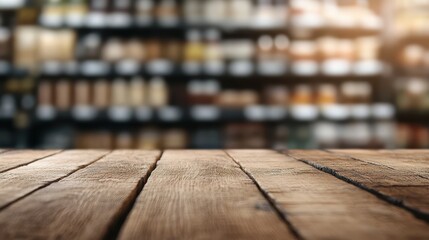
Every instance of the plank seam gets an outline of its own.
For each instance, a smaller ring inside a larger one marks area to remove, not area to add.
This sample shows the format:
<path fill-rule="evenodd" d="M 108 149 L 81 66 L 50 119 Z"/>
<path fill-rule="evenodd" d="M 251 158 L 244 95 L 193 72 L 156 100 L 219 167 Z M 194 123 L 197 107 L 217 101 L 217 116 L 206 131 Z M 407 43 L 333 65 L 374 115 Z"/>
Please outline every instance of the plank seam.
<path fill-rule="evenodd" d="M 311 161 L 294 157 L 286 153 L 283 153 L 296 160 L 304 163 L 320 171 L 324 172 L 333 176 L 339 179 L 355 186 L 365 191 L 370 193 L 380 199 L 388 203 L 400 208 L 409 212 L 417 218 L 424 221 L 424 222 L 429 223 L 429 214 L 421 212 L 411 207 L 405 205 L 403 201 L 394 197 L 389 196 L 379 192 L 378 191 L 358 182 L 348 178 L 340 174 L 335 170 L 331 168 L 315 163 Z"/>
<path fill-rule="evenodd" d="M 236 164 L 238 165 L 242 172 L 244 172 L 255 185 L 259 191 L 263 196 L 273 210 L 280 219 L 288 228 L 294 236 L 295 238 L 299 240 L 303 240 L 304 239 L 295 226 L 288 220 L 287 213 L 278 208 L 277 207 L 275 201 L 276 200 L 271 197 L 270 197 L 269 193 L 262 188 L 262 187 L 257 181 L 251 174 L 250 172 L 246 171 L 244 167 L 237 161 L 226 151 L 224 151 L 229 158 Z"/>
<path fill-rule="evenodd" d="M 66 178 L 80 170 L 81 170 L 98 161 L 108 155 L 111 151 L 107 153 L 106 153 L 87 164 L 79 166 L 78 167 L 78 168 L 63 176 L 59 178 L 49 182 L 27 193 L 20 197 L 19 197 L 12 201 L 0 207 L 0 211 L 1 211 L 7 208 L 21 200 L 40 190 L 49 186 Z"/>
<path fill-rule="evenodd" d="M 398 170 L 392 167 L 377 163 L 369 162 L 366 161 L 349 155 L 341 153 L 339 153 L 329 150 L 322 150 L 324 151 L 331 154 L 338 156 L 346 157 L 353 160 L 369 164 L 369 165 L 373 165 L 379 167 L 383 167 L 387 168 L 391 170 Z"/>
<path fill-rule="evenodd" d="M 407 170 L 400 170 L 396 168 L 392 167 L 382 164 L 374 163 L 366 161 L 363 159 L 358 158 L 347 154 L 335 152 L 330 150 L 324 150 L 327 152 L 332 154 L 341 156 L 350 158 L 351 159 L 369 164 L 378 166 L 387 168 L 391 170 L 400 171 L 409 172 L 413 174 L 418 177 L 422 178 L 426 180 L 429 180 L 429 178 L 421 175 L 413 171 Z"/>
<path fill-rule="evenodd" d="M 122 210 L 115 214 L 112 221 L 109 224 L 108 230 L 105 234 L 101 239 L 109 240 L 113 240 L 117 239 L 121 231 L 137 200 L 143 190 L 151 175 L 153 171 L 157 168 L 158 164 L 162 157 L 164 153 L 162 150 L 155 162 L 151 164 L 147 172 L 139 181 L 136 187 L 131 192 L 126 201 L 124 202 Z"/>
<path fill-rule="evenodd" d="M 4 173 L 11 170 L 16 169 L 20 167 L 26 166 L 40 160 L 56 155 L 65 151 L 63 150 L 59 151 L 58 151 L 48 155 L 38 158 L 35 159 L 29 162 L 21 164 L 18 165 L 4 170 L 2 171 L 0 171 L 0 175 L 2 173 Z M 9 151 L 8 149 L 6 152 Z M 2 154 L 5 152 L 0 153 Z"/>

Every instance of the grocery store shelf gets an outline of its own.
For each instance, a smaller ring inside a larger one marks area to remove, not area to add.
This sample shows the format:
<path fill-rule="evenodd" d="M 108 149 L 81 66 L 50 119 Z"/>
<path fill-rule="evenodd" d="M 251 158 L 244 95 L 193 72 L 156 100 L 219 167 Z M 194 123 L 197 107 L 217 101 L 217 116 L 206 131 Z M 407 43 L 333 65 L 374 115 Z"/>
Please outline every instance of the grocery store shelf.
<path fill-rule="evenodd" d="M 67 121 L 79 123 L 92 123 L 96 122 L 113 123 L 152 123 L 203 122 L 238 122 L 242 121 L 259 122 L 281 122 L 285 121 L 298 122 L 307 122 L 319 120 L 336 121 L 348 121 L 359 120 L 364 121 L 390 119 L 394 117 L 394 111 L 391 106 L 383 104 L 376 104 L 371 106 L 363 105 L 350 106 L 340 105 L 327 106 L 321 109 L 313 105 L 302 105 L 289 108 L 271 106 L 253 106 L 240 109 L 234 108 L 221 108 L 212 106 L 177 107 L 173 106 L 160 108 L 159 109 L 146 107 L 137 108 L 121 107 L 113 107 L 106 110 L 100 110 L 90 107 L 77 107 L 70 111 L 59 111 L 51 107 L 39 107 L 36 111 L 36 122 L 40 123 L 56 121 Z"/>
<path fill-rule="evenodd" d="M 227 24 L 223 25 L 203 24 L 189 24 L 184 22 L 180 22 L 176 24 L 167 25 L 156 22 L 149 24 L 141 24 L 133 23 L 120 26 L 109 26 L 105 25 L 97 26 L 87 26 L 83 25 L 79 26 L 72 26 L 63 24 L 54 26 L 43 24 L 41 24 L 42 27 L 48 29 L 68 29 L 81 32 L 95 32 L 104 33 L 110 35 L 146 35 L 155 34 L 160 36 L 174 32 L 175 33 L 181 32 L 184 33 L 189 30 L 193 29 L 198 30 L 203 30 L 212 29 L 217 30 L 226 35 L 232 34 L 247 35 L 252 33 L 256 34 L 267 33 L 265 34 L 274 33 L 272 34 L 281 33 L 288 33 L 288 28 L 286 25 L 266 26 L 262 27 L 254 26 L 242 26 Z"/>
<path fill-rule="evenodd" d="M 182 65 L 178 65 L 165 60 L 160 60 L 143 64 L 133 61 L 122 61 L 116 64 L 111 64 L 101 61 L 87 61 L 79 63 L 74 62 L 65 64 L 54 62 L 45 63 L 41 68 L 40 76 L 48 78 L 51 77 L 56 78 L 60 77 L 77 78 L 91 78 L 93 77 L 98 78 L 103 77 L 107 78 L 118 77 L 147 76 L 161 76 L 181 78 L 187 77 L 232 78 L 265 78 L 292 77 L 303 78 L 326 77 L 332 78 L 357 77 L 362 78 L 379 76 L 383 74 L 384 66 L 381 62 L 376 61 L 365 63 L 366 62 L 348 63 L 349 67 L 340 72 L 336 71 L 332 71 L 335 65 L 312 63 L 315 64 L 315 68 L 308 68 L 296 62 L 290 64 L 279 62 L 271 64 L 272 68 L 268 69 L 261 66 L 262 63 L 243 61 L 228 62 L 227 64 L 220 63 L 215 66 L 210 64 L 186 63 Z"/>

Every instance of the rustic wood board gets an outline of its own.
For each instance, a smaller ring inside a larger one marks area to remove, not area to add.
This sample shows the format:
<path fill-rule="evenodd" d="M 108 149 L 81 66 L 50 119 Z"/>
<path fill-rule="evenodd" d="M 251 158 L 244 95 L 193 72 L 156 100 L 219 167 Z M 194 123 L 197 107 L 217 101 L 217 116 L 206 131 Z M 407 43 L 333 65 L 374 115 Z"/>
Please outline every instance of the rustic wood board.
<path fill-rule="evenodd" d="M 133 202 L 150 172 L 155 166 L 156 162 L 160 155 L 160 151 L 130 151 L 125 150 L 114 152 L 96 162 L 60 181 L 40 190 L 0 212 L 0 239 L 12 239 L 16 238 L 29 239 L 103 239 L 111 237 L 114 233 L 116 226 Z M 74 153 L 78 156 L 82 158 L 82 154 Z"/>
<path fill-rule="evenodd" d="M 89 151 L 71 150 L 60 153 L 12 170 L 0 174 L 0 201 L 0 209 L 1 209 L 19 199 L 64 177 L 88 165 L 104 156 L 108 151 L 95 150 Z"/>
<path fill-rule="evenodd" d="M 366 162 L 380 165 L 396 169 L 396 170 L 407 171 L 411 174 L 417 175 L 423 178 L 429 179 L 429 151 L 419 150 L 417 153 L 416 150 L 393 150 L 395 151 L 387 150 L 380 151 L 370 150 L 329 150 L 334 153 L 337 153 L 357 159 Z"/>
<path fill-rule="evenodd" d="M 235 150 L 227 151 L 258 184 L 266 193 L 284 215 L 286 219 L 299 235 L 305 239 L 423 239 L 429 237 L 429 225 L 423 221 L 416 218 L 410 213 L 400 208 L 390 204 L 359 188 L 343 181 L 329 174 L 322 172 L 311 166 L 276 152 L 264 150 L 249 150 L 245 151 Z M 324 161 L 324 156 L 318 155 L 315 151 L 313 156 Z M 298 155 L 299 151 L 293 155 Z"/>
<path fill-rule="evenodd" d="M 429 220 L 429 180 L 414 173 L 409 169 L 402 170 L 398 163 L 387 163 L 381 164 L 379 160 L 375 161 L 374 158 L 362 160 L 345 156 L 344 153 L 333 153 L 315 150 L 311 151 L 297 151 L 289 151 L 288 155 L 304 161 L 311 165 L 335 175 L 381 197 L 387 201 L 394 203 L 407 209 L 423 219 Z M 392 158 L 385 161 L 390 162 L 400 161 L 401 160 Z"/>
<path fill-rule="evenodd" d="M 25 165 L 44 158 L 55 154 L 61 152 L 58 150 L 16 150 L 12 151 L 0 150 L 0 173 L 2 173 L 15 168 Z"/>
<path fill-rule="evenodd" d="M 159 162 L 137 200 L 120 234 L 120 239 L 295 239 L 286 224 L 279 217 L 248 176 L 240 170 L 237 164 L 222 151 L 192 151 L 166 151 Z"/>

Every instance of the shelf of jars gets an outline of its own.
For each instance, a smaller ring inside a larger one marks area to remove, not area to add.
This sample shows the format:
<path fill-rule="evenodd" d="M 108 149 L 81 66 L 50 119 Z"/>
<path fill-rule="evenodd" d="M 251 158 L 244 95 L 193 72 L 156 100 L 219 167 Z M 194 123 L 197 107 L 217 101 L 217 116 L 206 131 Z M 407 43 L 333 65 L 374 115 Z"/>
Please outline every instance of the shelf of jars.
<path fill-rule="evenodd" d="M 61 111 L 46 106 L 37 108 L 36 113 L 36 121 L 39 123 L 45 123 L 55 121 L 67 121 L 79 123 L 94 123 L 98 122 L 109 123 L 152 123 L 209 122 L 292 122 L 333 121 L 362 121 L 393 120 L 395 112 L 390 105 L 384 104 L 375 104 L 372 106 L 352 106 L 336 105 L 319 108 L 312 105 L 304 105 L 287 108 L 268 106 L 252 106 L 241 109 L 237 108 L 233 109 L 220 108 L 215 106 L 197 106 L 184 108 L 174 106 L 159 108 L 142 107 L 138 108 L 122 107 L 112 107 L 106 110 L 100 110 L 89 107 L 76 107 L 69 111 Z"/>
<path fill-rule="evenodd" d="M 328 122 L 324 121 L 297 123 L 275 123 L 267 124 L 255 122 L 235 122 L 212 125 L 193 124 L 191 128 L 179 125 L 168 125 L 162 126 L 150 124 L 131 125 L 126 127 L 116 126 L 75 126 L 60 124 L 53 125 L 37 134 L 36 146 L 49 149 L 58 147 L 71 148 L 111 149 L 120 148 L 157 149 L 188 148 L 206 149 L 211 148 L 258 148 L 267 147 L 276 149 L 315 148 L 357 148 L 361 147 L 372 148 L 391 148 L 399 144 L 414 144 L 412 138 L 401 139 L 401 142 L 395 142 L 396 125 L 391 121 L 383 120 L 376 122 L 359 121 L 347 122 Z"/>
<path fill-rule="evenodd" d="M 203 63 L 197 62 L 190 62 L 182 64 L 177 64 L 167 60 L 157 60 L 142 64 L 136 61 L 130 60 L 123 60 L 113 64 L 103 61 L 90 61 L 63 63 L 52 61 L 46 63 L 41 66 L 40 71 L 37 76 L 41 77 L 52 78 L 64 77 L 73 78 L 108 78 L 121 77 L 144 76 L 158 76 L 182 78 L 197 77 L 238 78 L 253 78 L 257 79 L 274 78 L 324 78 L 372 78 L 382 76 L 385 70 L 384 63 L 378 60 L 370 60 L 366 61 L 352 62 L 341 59 L 331 59 L 323 62 L 313 61 L 296 61 L 292 63 L 287 63 L 286 60 L 270 59 L 257 62 L 246 60 L 207 62 Z M 23 73 L 26 71 L 19 71 Z"/>

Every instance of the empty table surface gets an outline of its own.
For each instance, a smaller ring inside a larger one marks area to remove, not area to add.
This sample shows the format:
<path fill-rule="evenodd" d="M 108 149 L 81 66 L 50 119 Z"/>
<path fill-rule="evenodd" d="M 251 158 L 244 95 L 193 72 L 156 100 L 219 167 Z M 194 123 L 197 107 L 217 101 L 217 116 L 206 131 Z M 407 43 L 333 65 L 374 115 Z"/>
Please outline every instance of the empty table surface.
<path fill-rule="evenodd" d="M 125 150 L 0 150 L 0 239 L 267 239 L 429 239 L 429 150 L 295 150 L 280 152 L 269 150 L 177 150 L 155 151 Z"/>

